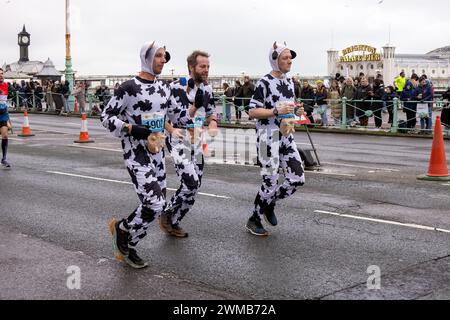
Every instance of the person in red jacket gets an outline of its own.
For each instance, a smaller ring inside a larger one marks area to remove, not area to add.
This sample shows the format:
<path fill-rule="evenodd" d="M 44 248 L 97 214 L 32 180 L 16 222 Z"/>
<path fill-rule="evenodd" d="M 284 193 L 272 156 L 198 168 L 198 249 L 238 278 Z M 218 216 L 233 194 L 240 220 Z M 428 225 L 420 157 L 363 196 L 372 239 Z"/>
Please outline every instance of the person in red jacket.
<path fill-rule="evenodd" d="M 2 139 L 1 146 L 2 150 L 2 154 L 1 165 L 5 168 L 9 169 L 11 166 L 7 160 L 6 160 L 8 144 L 8 126 L 9 116 L 7 106 L 8 88 L 8 84 L 4 80 L 3 70 L 0 68 L 0 130 Z"/>

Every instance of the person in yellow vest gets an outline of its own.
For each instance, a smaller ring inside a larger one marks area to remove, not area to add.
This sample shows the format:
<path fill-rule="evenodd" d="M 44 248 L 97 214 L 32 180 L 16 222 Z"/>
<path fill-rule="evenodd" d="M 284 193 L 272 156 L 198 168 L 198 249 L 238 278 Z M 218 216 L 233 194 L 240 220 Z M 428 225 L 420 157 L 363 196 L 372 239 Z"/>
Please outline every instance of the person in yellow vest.
<path fill-rule="evenodd" d="M 397 93 L 401 94 L 406 84 L 406 80 L 405 73 L 402 71 L 398 77 L 394 80 L 394 84 L 396 88 L 397 92 Z"/>

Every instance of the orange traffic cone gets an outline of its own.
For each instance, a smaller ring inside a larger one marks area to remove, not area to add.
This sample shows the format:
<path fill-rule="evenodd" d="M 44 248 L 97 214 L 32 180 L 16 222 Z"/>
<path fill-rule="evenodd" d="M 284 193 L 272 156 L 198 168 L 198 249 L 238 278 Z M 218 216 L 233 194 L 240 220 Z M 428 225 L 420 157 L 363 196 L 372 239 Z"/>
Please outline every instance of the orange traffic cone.
<path fill-rule="evenodd" d="M 22 133 L 17 135 L 20 137 L 28 137 L 35 136 L 35 135 L 31 133 L 31 131 L 28 118 L 28 113 L 25 109 L 24 114 L 24 120 L 22 128 Z"/>
<path fill-rule="evenodd" d="M 442 129 L 441 120 L 439 116 L 436 119 L 435 129 L 434 132 L 434 136 L 428 173 L 427 175 L 418 176 L 418 180 L 437 181 L 450 181 L 445 151 L 444 141 Z"/>
<path fill-rule="evenodd" d="M 80 133 L 79 140 L 73 141 L 76 143 L 91 143 L 95 141 L 89 139 L 89 137 L 87 125 L 87 116 L 84 112 L 82 115 L 82 122 L 81 129 Z"/>

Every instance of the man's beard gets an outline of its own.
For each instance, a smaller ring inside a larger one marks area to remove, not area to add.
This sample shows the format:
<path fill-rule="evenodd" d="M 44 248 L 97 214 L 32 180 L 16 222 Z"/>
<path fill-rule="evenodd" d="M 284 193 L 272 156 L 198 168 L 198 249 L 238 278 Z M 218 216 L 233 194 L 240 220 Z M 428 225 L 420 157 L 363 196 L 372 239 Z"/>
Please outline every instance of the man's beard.
<path fill-rule="evenodd" d="M 197 83 L 203 83 L 205 81 L 201 75 L 197 73 L 194 72 L 194 81 Z"/>

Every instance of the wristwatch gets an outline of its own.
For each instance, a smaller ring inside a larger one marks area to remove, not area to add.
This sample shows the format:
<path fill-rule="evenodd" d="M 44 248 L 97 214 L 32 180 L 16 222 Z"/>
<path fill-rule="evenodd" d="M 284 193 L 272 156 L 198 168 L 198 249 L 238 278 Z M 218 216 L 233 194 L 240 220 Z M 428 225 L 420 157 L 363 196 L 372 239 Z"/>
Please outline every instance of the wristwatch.
<path fill-rule="evenodd" d="M 278 116 L 279 114 L 278 109 L 276 108 L 274 108 L 273 111 L 274 116 Z"/>
<path fill-rule="evenodd" d="M 130 125 L 126 123 L 124 123 L 121 129 L 121 132 L 125 133 L 129 133 L 129 127 Z"/>

